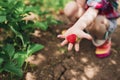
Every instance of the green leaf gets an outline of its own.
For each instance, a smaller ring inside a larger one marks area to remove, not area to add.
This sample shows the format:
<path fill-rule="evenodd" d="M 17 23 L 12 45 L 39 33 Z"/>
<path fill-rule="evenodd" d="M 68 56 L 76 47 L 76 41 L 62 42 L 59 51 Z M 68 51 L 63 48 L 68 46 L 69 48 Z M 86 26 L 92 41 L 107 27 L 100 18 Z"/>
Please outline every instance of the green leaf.
<path fill-rule="evenodd" d="M 24 63 L 26 58 L 27 58 L 27 52 L 23 51 L 22 51 L 15 53 L 14 58 L 14 59 L 16 62 L 18 67 L 22 67 Z"/>
<path fill-rule="evenodd" d="M 10 58 L 13 57 L 14 53 L 15 53 L 15 49 L 13 45 L 11 44 L 6 44 L 8 45 L 4 46 L 4 48 L 3 48 L 5 52 L 9 55 Z"/>
<path fill-rule="evenodd" d="M 30 29 L 34 29 L 33 25 L 31 23 L 27 23 L 29 24 L 23 26 L 22 28 L 23 30 Z"/>
<path fill-rule="evenodd" d="M 3 58 L 0 58 L 0 68 L 1 68 L 1 66 L 4 60 Z M 1 70 L 1 69 L 0 69 Z M 1 72 L 1 71 L 0 71 Z"/>
<path fill-rule="evenodd" d="M 51 22 L 53 24 L 58 24 L 58 21 L 54 19 L 52 19 Z"/>
<path fill-rule="evenodd" d="M 10 3 L 14 2 L 14 0 L 8 0 L 9 4 Z"/>
<path fill-rule="evenodd" d="M 2 58 L 0 58 L 0 65 L 3 63 L 4 59 Z"/>
<path fill-rule="evenodd" d="M 0 58 L 0 74 L 3 70 L 3 67 L 1 66 L 4 60 L 3 58 Z"/>
<path fill-rule="evenodd" d="M 37 22 L 36 21 L 35 26 L 45 31 L 46 29 L 47 31 L 48 26 L 46 22 Z"/>
<path fill-rule="evenodd" d="M 3 61 L 8 61 L 9 59 L 9 55 L 5 54 L 7 53 L 3 54 L 5 53 L 0 53 L 0 57 L 3 59 L 5 60 Z"/>
<path fill-rule="evenodd" d="M 17 37 L 21 39 L 23 46 L 26 47 L 26 45 L 24 41 L 23 35 L 19 32 L 16 30 L 15 30 L 13 26 L 10 26 L 11 30 L 15 33 Z"/>
<path fill-rule="evenodd" d="M 34 7 L 32 6 L 26 6 L 25 10 L 24 11 L 25 13 L 29 12 L 33 12 L 34 11 Z"/>
<path fill-rule="evenodd" d="M 5 71 L 13 73 L 18 76 L 21 77 L 23 76 L 23 73 L 21 68 L 16 67 L 14 63 L 6 63 L 4 67 L 4 69 Z"/>
<path fill-rule="evenodd" d="M 3 68 L 0 68 L 0 74 L 3 70 Z"/>
<path fill-rule="evenodd" d="M 6 20 L 6 16 L 0 16 L 0 23 L 7 21 Z"/>
<path fill-rule="evenodd" d="M 27 55 L 29 56 L 38 51 L 44 48 L 44 46 L 40 44 L 33 44 L 29 45 L 29 46 L 27 50 Z"/>

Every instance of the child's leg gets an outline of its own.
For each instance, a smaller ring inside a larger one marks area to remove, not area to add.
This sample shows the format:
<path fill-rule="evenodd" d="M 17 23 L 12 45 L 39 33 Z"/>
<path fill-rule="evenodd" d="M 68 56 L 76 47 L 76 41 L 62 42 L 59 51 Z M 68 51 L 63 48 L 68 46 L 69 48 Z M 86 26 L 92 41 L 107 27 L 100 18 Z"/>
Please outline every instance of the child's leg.
<path fill-rule="evenodd" d="M 95 50 L 96 56 L 97 56 L 101 58 L 107 57 L 110 53 L 111 45 L 111 39 L 110 38 L 112 31 L 113 33 L 117 26 L 116 24 L 116 20 L 114 19 L 108 20 L 106 17 L 102 16 L 97 16 L 95 20 L 93 25 L 87 28 L 87 31 L 88 29 L 90 33 L 93 37 L 93 40 L 92 41 L 95 46 L 96 46 L 96 52 Z"/>
<path fill-rule="evenodd" d="M 87 28 L 87 29 L 94 38 L 99 39 L 103 39 L 105 34 L 109 27 L 109 20 L 104 16 L 98 15 L 100 16 L 97 16 L 93 23 L 93 25 Z"/>
<path fill-rule="evenodd" d="M 79 6 L 78 8 L 78 4 L 74 1 L 70 1 L 72 2 L 67 3 L 64 9 L 64 12 L 66 16 L 72 18 L 70 17 L 78 18 L 83 14 L 84 10 L 83 8 Z"/>

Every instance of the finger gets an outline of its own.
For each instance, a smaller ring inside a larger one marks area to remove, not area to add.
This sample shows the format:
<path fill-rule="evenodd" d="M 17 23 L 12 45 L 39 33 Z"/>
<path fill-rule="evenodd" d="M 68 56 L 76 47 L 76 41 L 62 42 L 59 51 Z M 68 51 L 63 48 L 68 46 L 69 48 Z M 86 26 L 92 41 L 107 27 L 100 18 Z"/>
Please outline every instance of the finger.
<path fill-rule="evenodd" d="M 68 45 L 68 51 L 72 50 L 73 46 L 72 42 L 71 44 L 70 42 Z"/>
<path fill-rule="evenodd" d="M 83 38 L 85 38 L 89 40 L 92 40 L 92 36 L 90 34 L 84 33 L 83 36 Z"/>
<path fill-rule="evenodd" d="M 67 44 L 68 42 L 69 41 L 65 40 L 61 43 L 61 46 L 63 46 Z"/>
<path fill-rule="evenodd" d="M 78 52 L 80 48 L 79 44 L 80 46 L 80 42 L 79 40 L 76 44 L 75 42 L 75 51 Z"/>
<path fill-rule="evenodd" d="M 61 35 L 57 35 L 58 38 L 65 38 L 65 36 L 60 34 Z"/>

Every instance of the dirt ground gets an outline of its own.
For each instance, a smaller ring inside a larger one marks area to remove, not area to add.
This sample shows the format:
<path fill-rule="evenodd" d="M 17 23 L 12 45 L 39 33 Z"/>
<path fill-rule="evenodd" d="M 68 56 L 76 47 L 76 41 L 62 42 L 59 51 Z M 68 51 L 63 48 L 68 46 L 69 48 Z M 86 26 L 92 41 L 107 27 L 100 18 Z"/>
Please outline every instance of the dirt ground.
<path fill-rule="evenodd" d="M 120 40 L 120 36 L 119 38 L 120 32 L 120 27 L 119 25 L 112 37 L 112 45 L 111 54 L 110 56 L 103 59 L 100 59 L 96 57 L 94 52 L 95 50 L 95 48 L 91 42 L 85 39 L 82 40 L 80 46 L 80 51 L 78 52 L 73 51 L 75 50 L 69 51 L 67 51 L 67 46 L 62 47 L 61 48 L 60 43 L 62 40 L 57 38 L 56 36 L 63 30 L 64 30 L 69 27 L 70 24 L 66 23 L 67 19 L 66 20 L 64 16 L 65 22 L 65 24 L 54 26 L 49 28 L 46 32 L 42 31 L 36 31 L 36 33 L 39 33 L 39 36 L 33 36 L 31 39 L 33 42 L 42 44 L 46 47 L 44 49 L 38 52 L 34 55 L 31 58 L 31 63 L 36 65 L 38 65 L 33 67 L 33 65 L 32 64 L 32 69 L 27 72 L 26 77 L 27 79 L 29 75 L 29 80 L 120 80 Z M 119 22 L 118 23 L 120 26 Z"/>

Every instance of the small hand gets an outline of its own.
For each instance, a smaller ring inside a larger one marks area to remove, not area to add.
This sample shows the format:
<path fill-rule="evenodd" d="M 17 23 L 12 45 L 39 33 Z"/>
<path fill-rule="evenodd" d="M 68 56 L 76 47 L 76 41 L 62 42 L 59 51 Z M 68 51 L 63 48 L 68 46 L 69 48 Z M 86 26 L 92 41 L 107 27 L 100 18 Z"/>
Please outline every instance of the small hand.
<path fill-rule="evenodd" d="M 60 38 L 64 38 L 65 39 L 62 43 L 61 41 L 61 46 L 63 46 L 67 44 L 68 44 L 68 49 L 69 51 L 72 50 L 72 49 L 74 45 L 75 51 L 79 51 L 79 46 L 81 39 L 85 38 L 89 40 L 93 39 L 92 38 L 89 34 L 86 33 L 82 30 L 72 27 L 71 28 L 67 30 L 64 34 L 61 34 L 56 37 Z M 72 34 L 76 35 L 77 39 L 78 38 L 75 42 L 75 43 L 68 42 L 70 41 L 66 38 Z"/>

